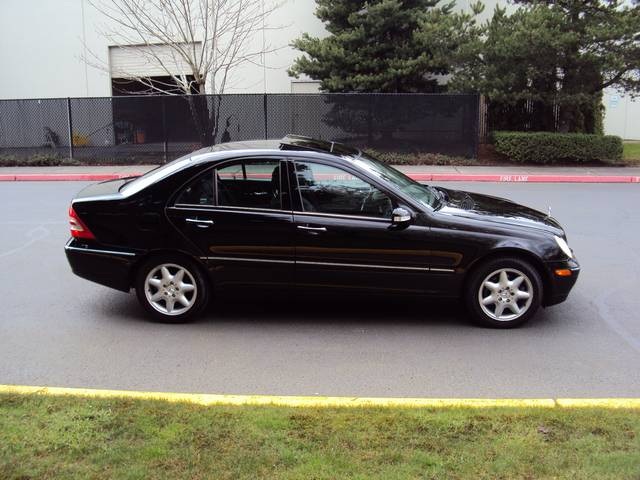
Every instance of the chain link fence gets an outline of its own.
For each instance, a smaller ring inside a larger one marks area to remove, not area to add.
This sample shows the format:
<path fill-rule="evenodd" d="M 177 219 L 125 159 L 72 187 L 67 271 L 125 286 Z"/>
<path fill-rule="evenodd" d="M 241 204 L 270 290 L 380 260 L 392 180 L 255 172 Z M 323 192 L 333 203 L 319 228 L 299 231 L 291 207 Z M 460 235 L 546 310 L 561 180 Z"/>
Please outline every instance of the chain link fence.
<path fill-rule="evenodd" d="M 0 100 L 0 155 L 31 156 L 39 154 L 69 157 L 89 163 L 162 163 L 207 145 L 231 141 L 268 138 L 280 138 L 290 133 L 337 141 L 385 152 L 438 153 L 476 158 L 479 136 L 479 97 L 475 95 L 425 94 L 225 94 L 220 95 L 162 96 L 134 96 L 86 98 Z"/>

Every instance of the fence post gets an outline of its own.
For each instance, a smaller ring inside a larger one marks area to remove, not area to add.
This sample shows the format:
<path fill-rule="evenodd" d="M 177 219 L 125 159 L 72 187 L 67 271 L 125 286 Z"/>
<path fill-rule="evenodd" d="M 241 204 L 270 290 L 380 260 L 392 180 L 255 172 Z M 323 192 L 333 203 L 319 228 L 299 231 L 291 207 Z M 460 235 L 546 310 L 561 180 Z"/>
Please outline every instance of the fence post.
<path fill-rule="evenodd" d="M 481 117 L 483 96 L 479 94 L 475 94 L 475 107 L 472 111 L 475 113 L 474 118 L 473 129 L 472 129 L 474 136 L 474 158 L 477 160 L 479 156 L 479 147 L 481 143 L 481 130 L 482 126 Z"/>
<path fill-rule="evenodd" d="M 369 93 L 368 97 L 367 128 L 367 147 L 372 149 L 373 139 L 373 134 L 372 130 L 373 122 L 373 95 Z"/>
<path fill-rule="evenodd" d="M 73 159 L 74 155 L 73 134 L 72 123 L 71 104 L 70 97 L 67 97 L 67 109 L 68 129 L 69 151 L 69 155 L 70 159 Z"/>
<path fill-rule="evenodd" d="M 168 152 L 167 126 L 166 119 L 166 96 L 162 94 L 161 98 L 162 104 L 161 103 L 162 109 L 162 118 L 163 152 L 163 160 L 165 164 L 167 162 Z"/>
<path fill-rule="evenodd" d="M 264 125 L 264 136 L 265 140 L 268 139 L 268 134 L 267 105 L 267 95 L 265 92 L 263 95 L 263 105 Z"/>
<path fill-rule="evenodd" d="M 486 106 L 485 99 L 484 95 L 480 94 L 478 98 L 478 140 L 480 144 L 485 143 L 486 138 L 487 134 L 486 117 Z"/>

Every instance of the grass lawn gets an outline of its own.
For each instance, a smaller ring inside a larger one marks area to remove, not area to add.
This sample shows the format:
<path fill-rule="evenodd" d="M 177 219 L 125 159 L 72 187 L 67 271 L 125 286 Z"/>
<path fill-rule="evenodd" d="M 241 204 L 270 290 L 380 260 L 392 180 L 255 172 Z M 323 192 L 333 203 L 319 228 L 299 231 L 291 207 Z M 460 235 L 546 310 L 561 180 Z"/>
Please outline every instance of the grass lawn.
<path fill-rule="evenodd" d="M 640 479 L 640 410 L 593 408 L 311 408 L 264 406 L 206 406 L 150 400 L 90 398 L 0 393 L 0 479 L 95 478 L 133 479 L 138 478 L 205 478 L 224 479 L 289 478 L 312 479 L 332 478 L 385 479 L 416 478 L 529 479 L 550 478 L 591 479 Z"/>
<path fill-rule="evenodd" d="M 623 159 L 626 161 L 633 161 L 640 162 L 640 142 L 627 142 L 623 144 Z"/>

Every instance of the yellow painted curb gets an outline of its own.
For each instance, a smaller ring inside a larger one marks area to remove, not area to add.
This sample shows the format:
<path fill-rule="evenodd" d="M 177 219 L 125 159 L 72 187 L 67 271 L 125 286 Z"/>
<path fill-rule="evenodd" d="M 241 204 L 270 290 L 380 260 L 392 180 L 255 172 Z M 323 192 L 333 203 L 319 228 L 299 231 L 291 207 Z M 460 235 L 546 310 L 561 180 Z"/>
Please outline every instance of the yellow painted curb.
<path fill-rule="evenodd" d="M 556 400 L 558 405 L 557 406 L 571 408 L 589 407 L 606 408 L 617 408 L 640 409 L 640 398 L 606 398 L 580 399 L 560 398 Z"/>
<path fill-rule="evenodd" d="M 406 398 L 352 397 L 252 395 L 197 394 L 189 393 L 148 392 L 133 391 L 31 386 L 0 385 L 0 393 L 53 395 L 60 396 L 75 396 L 105 398 L 124 398 L 186 402 L 203 405 L 270 405 L 296 407 L 396 407 L 419 408 L 463 407 L 472 408 L 513 407 L 543 407 L 547 408 L 562 407 L 586 408 L 591 407 L 640 409 L 640 398 L 578 399 L 480 399 Z"/>

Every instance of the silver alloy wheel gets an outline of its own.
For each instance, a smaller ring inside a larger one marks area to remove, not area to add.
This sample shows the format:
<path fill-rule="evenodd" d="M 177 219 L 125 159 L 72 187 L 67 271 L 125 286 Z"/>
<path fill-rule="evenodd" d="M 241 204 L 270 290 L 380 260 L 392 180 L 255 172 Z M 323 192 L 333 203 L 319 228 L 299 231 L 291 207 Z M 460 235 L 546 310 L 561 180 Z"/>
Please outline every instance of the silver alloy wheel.
<path fill-rule="evenodd" d="M 528 276 L 520 271 L 512 268 L 503 268 L 493 272 L 486 277 L 481 284 L 478 293 L 478 300 L 482 311 L 492 319 L 499 321 L 512 321 L 524 315 L 531 305 L 534 293 L 532 283 Z"/>
<path fill-rule="evenodd" d="M 192 308 L 197 297 L 197 285 L 193 276 L 186 268 L 176 264 L 167 263 L 158 266 L 151 270 L 145 280 L 145 295 L 148 302 L 154 309 L 163 314 L 173 316 L 185 313 Z"/>

